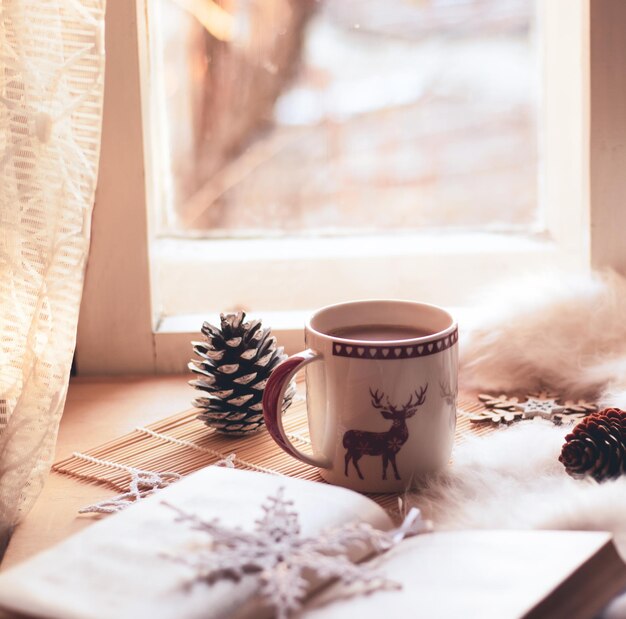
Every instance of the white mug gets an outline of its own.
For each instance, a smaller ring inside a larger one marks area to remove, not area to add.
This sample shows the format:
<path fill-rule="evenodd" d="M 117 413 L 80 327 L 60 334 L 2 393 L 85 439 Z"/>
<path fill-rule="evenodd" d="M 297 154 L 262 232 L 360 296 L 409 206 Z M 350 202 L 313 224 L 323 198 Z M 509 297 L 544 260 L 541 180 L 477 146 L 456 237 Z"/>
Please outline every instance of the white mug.
<path fill-rule="evenodd" d="M 319 468 L 321 475 L 327 482 L 364 492 L 399 492 L 409 487 L 423 475 L 447 465 L 453 444 L 456 421 L 456 400 L 458 388 L 458 327 L 450 314 L 439 307 L 410 301 L 388 300 L 371 300 L 337 304 L 318 310 L 305 326 L 306 350 L 290 357 L 274 369 L 265 388 L 263 403 L 265 422 L 272 437 L 282 449 L 295 458 Z M 284 394 L 296 372 L 305 367 L 308 421 L 313 454 L 304 453 L 290 442 L 283 427 L 281 412 Z M 392 334 L 391 339 L 376 339 Z"/>

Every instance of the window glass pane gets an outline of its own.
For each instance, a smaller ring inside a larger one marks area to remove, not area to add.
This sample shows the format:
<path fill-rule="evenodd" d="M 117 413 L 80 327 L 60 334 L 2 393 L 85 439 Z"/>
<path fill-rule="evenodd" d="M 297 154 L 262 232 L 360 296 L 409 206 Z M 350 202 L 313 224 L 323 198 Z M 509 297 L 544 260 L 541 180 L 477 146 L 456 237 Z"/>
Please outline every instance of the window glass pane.
<path fill-rule="evenodd" d="M 533 43 L 535 26 L 532 0 L 157 0 L 151 7 L 155 127 L 164 223 L 168 231 L 193 235 L 231 237 L 241 236 L 347 234 L 443 227 L 525 227 L 536 221 L 537 159 L 536 112 L 538 75 Z"/>

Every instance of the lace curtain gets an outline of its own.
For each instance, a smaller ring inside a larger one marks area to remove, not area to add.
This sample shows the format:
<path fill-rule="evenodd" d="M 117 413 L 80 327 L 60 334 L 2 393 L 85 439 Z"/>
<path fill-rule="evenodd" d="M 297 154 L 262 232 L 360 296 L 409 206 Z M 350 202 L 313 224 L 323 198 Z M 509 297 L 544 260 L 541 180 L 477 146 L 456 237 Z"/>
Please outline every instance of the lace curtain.
<path fill-rule="evenodd" d="M 91 216 L 99 157 L 104 67 L 104 0 L 0 0 L 0 557 L 13 527 L 28 510 L 42 487 L 53 457 L 59 420 L 64 406 L 76 337 L 76 328 L 89 243 Z"/>

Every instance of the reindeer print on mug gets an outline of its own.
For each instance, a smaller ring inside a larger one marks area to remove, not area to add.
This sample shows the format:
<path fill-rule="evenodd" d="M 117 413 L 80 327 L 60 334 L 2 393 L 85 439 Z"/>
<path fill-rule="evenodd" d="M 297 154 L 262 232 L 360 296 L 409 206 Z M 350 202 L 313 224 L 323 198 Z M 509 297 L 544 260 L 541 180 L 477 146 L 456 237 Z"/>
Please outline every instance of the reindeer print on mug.
<path fill-rule="evenodd" d="M 347 478 L 349 465 L 351 460 L 360 479 L 364 479 L 359 466 L 359 459 L 365 455 L 382 457 L 382 479 L 386 481 L 388 465 L 391 461 L 396 481 L 401 479 L 396 462 L 396 455 L 409 438 L 409 432 L 406 421 L 410 417 L 414 416 L 418 409 L 425 402 L 428 383 L 419 389 L 415 391 L 404 405 L 400 406 L 392 405 L 389 399 L 384 393 L 372 392 L 370 387 L 371 402 L 372 406 L 379 411 L 384 418 L 392 421 L 391 427 L 385 432 L 376 432 L 356 430 L 349 430 L 344 433 L 343 440 L 343 446 L 346 450 L 345 457 L 345 475 Z M 384 396 L 386 403 L 381 403 Z"/>

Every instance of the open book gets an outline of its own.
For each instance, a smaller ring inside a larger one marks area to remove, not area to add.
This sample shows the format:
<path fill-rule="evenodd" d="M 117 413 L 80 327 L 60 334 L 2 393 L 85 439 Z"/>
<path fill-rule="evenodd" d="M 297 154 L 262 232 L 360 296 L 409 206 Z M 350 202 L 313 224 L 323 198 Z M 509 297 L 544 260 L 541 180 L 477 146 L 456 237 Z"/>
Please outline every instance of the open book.
<path fill-rule="evenodd" d="M 163 502 L 210 520 L 217 517 L 222 524 L 252 531 L 261 513 L 261 505 L 281 487 L 298 513 L 303 536 L 313 536 L 323 530 L 360 519 L 381 530 L 394 526 L 384 510 L 367 498 L 345 489 L 300 480 L 210 466 L 117 514 L 102 520 L 51 549 L 0 575 L 0 608 L 26 616 L 72 619 L 148 618 L 155 619 L 271 617 L 272 611 L 258 602 L 256 575 L 250 575 L 238 582 L 224 580 L 187 586 L 190 568 L 171 558 L 197 549 L 199 533 L 175 521 L 176 513 Z M 519 617 L 579 618 L 592 616 L 626 586 L 626 570 L 607 533 L 555 532 L 466 531 L 423 534 L 403 541 L 386 554 L 374 559 L 382 575 L 403 585 L 401 590 L 378 591 L 365 596 L 349 596 L 337 583 L 317 590 L 308 600 L 301 614 L 309 618 L 360 617 L 496 618 Z"/>

